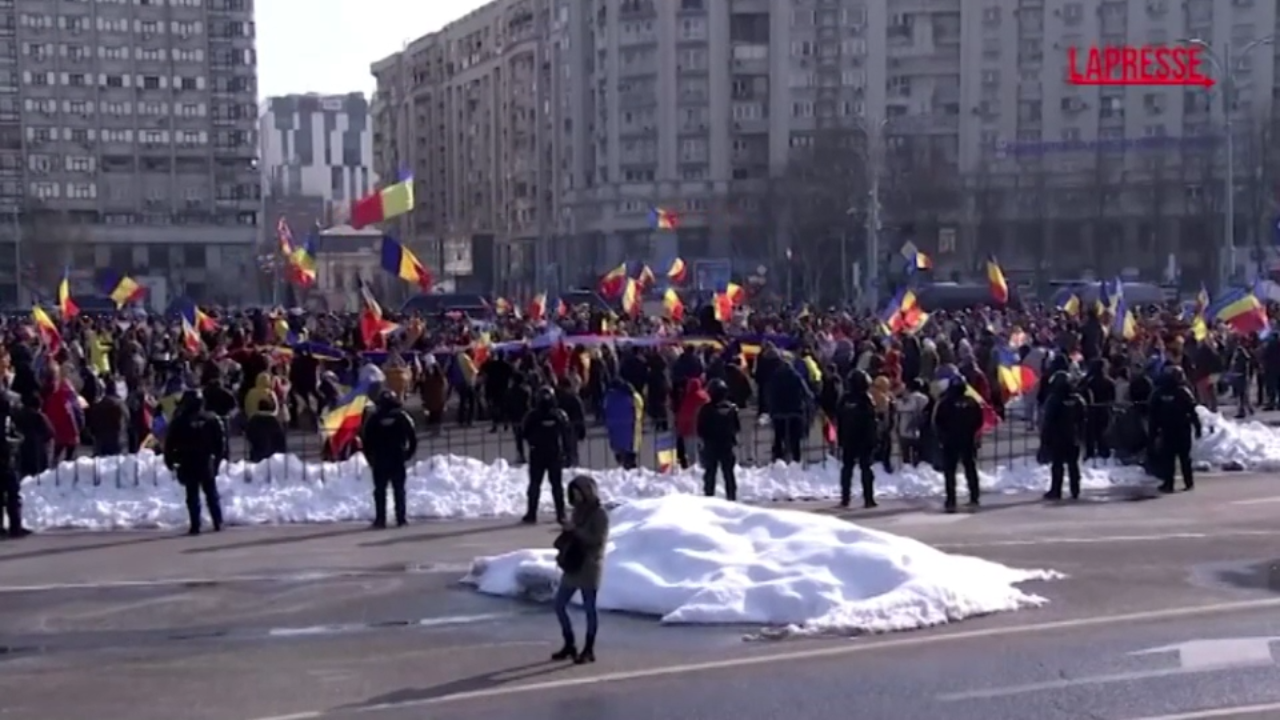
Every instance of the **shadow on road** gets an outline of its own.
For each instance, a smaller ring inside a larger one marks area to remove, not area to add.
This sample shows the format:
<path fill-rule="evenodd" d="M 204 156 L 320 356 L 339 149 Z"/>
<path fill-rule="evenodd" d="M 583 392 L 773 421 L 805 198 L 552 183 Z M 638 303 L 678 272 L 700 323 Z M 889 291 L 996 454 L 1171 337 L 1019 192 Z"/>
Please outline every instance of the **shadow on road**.
<path fill-rule="evenodd" d="M 48 547 L 22 552 L 0 554 L 0 563 L 36 558 L 56 556 L 66 554 L 109 549 L 177 539 L 179 535 L 169 533 L 161 531 L 155 534 L 149 534 L 143 537 L 131 537 L 127 539 L 89 544 L 81 544 L 65 546 Z M 29 539 L 25 542 L 34 542 Z"/>
<path fill-rule="evenodd" d="M 447 697 L 452 695 L 482 691 L 525 680 L 564 671 L 575 667 L 572 663 L 548 661 L 516 666 L 447 682 L 427 688 L 407 688 L 371 698 L 363 702 L 340 707 L 336 710 L 362 710 L 377 707 L 391 707 Z"/>
<path fill-rule="evenodd" d="M 184 551 L 184 554 L 204 554 L 243 549 L 286 545 L 359 534 L 365 534 L 370 531 L 365 527 L 344 527 L 339 529 L 329 529 L 319 532 L 281 537 L 270 537 L 232 543 L 203 547 L 192 548 Z"/>
<path fill-rule="evenodd" d="M 398 534 L 389 538 L 370 542 L 360 543 L 361 547 L 382 547 L 412 543 L 452 539 L 474 535 L 480 535 L 523 527 L 519 524 L 500 524 L 480 527 L 475 527 L 452 530 L 443 529 L 445 525 L 435 525 L 436 530 L 431 532 L 414 534 Z"/>

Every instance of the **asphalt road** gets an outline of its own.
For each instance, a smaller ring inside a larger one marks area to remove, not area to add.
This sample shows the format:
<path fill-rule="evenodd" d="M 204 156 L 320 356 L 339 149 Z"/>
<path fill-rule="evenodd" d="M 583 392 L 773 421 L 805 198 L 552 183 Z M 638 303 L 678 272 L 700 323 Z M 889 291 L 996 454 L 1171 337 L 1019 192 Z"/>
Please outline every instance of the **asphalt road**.
<path fill-rule="evenodd" d="M 246 528 L 192 538 L 167 533 L 51 534 L 0 543 L 0 691 L 4 717 L 13 719 L 242 720 L 418 719 L 571 720 L 738 717 L 744 720 L 948 717 L 959 720 L 1260 718 L 1280 716 L 1280 671 L 1258 644 L 1134 654 L 1191 641 L 1280 636 L 1279 486 L 1275 477 L 1238 475 L 1203 478 L 1196 492 L 1156 498 L 1140 490 L 1090 496 L 1078 504 L 1047 505 L 1027 497 L 1001 497 L 975 514 L 940 515 L 932 504 L 887 503 L 872 514 L 811 507 L 961 552 L 1020 566 L 1057 569 L 1069 579 L 1032 586 L 1051 601 L 1045 608 L 976 619 L 931 630 L 880 636 L 796 641 L 743 641 L 754 628 L 662 627 L 649 618 L 605 615 L 596 665 L 583 668 L 545 662 L 559 639 L 548 607 L 477 596 L 455 585 L 473 556 L 550 543 L 551 529 L 494 522 L 431 523 L 378 533 L 347 525 Z M 1197 711 L 1241 705 L 1266 706 L 1257 712 L 1206 715 Z"/>

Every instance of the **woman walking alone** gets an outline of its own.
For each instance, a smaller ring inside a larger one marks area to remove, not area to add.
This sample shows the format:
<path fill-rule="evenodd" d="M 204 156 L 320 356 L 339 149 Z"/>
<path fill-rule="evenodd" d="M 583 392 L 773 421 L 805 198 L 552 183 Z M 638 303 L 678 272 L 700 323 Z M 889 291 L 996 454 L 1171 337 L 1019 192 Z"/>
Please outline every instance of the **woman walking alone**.
<path fill-rule="evenodd" d="M 558 551 L 557 562 L 563 572 L 554 601 L 555 612 L 561 627 L 564 644 L 561 650 L 552 655 L 553 660 L 571 659 L 577 664 L 595 662 L 594 645 L 598 627 L 597 596 L 602 578 L 603 564 L 609 529 L 609 516 L 600 503 L 596 482 L 590 476 L 579 475 L 568 484 L 568 497 L 572 510 L 569 520 L 562 524 L 563 532 L 556 538 L 555 547 Z M 574 595 L 580 593 L 586 618 L 586 638 L 581 653 L 577 650 L 574 631 L 567 609 Z"/>

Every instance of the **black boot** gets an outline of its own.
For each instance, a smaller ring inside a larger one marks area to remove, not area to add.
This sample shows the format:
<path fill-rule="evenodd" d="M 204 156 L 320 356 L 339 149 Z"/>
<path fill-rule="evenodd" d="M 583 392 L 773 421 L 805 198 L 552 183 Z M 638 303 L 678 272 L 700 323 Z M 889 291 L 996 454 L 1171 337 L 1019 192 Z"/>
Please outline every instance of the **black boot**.
<path fill-rule="evenodd" d="M 594 649 L 594 640 L 589 638 L 582 651 L 574 657 L 574 663 L 580 665 L 595 662 Z"/>
<path fill-rule="evenodd" d="M 576 661 L 577 653 L 575 642 L 573 636 L 566 636 L 564 639 L 564 646 L 558 651 L 550 656 L 552 661 L 562 661 L 572 659 Z"/>

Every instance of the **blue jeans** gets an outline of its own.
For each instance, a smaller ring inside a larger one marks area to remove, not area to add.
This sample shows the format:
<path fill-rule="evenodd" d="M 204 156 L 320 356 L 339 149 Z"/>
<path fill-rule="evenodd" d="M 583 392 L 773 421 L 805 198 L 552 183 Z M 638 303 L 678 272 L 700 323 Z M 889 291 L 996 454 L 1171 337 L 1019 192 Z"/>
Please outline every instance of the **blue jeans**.
<path fill-rule="evenodd" d="M 567 585 L 562 582 L 558 587 L 554 600 L 554 609 L 567 645 L 574 645 L 574 631 L 567 609 L 575 593 L 581 592 L 583 606 L 586 617 L 586 647 L 593 647 L 598 627 L 597 596 L 597 589 L 581 589 Z"/>

